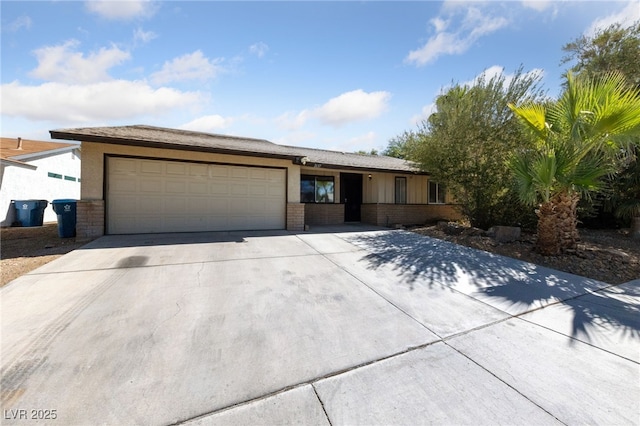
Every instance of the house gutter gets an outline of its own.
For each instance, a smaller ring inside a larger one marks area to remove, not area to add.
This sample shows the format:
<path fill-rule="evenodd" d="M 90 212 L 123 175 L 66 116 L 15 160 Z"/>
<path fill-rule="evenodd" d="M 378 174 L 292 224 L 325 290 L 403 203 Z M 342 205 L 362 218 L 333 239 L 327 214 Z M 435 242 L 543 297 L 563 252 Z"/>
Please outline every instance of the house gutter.
<path fill-rule="evenodd" d="M 29 164 L 19 161 L 11 159 L 3 158 L 4 159 L 0 159 L 0 163 L 4 166 L 14 166 L 23 168 L 31 170 L 36 170 L 37 166 Z"/>
<path fill-rule="evenodd" d="M 69 146 L 50 150 L 44 151 L 34 152 L 27 154 L 18 155 L 14 155 L 10 158 L 17 160 L 28 160 L 47 156 L 60 154 L 74 150 L 79 148 L 79 146 Z"/>

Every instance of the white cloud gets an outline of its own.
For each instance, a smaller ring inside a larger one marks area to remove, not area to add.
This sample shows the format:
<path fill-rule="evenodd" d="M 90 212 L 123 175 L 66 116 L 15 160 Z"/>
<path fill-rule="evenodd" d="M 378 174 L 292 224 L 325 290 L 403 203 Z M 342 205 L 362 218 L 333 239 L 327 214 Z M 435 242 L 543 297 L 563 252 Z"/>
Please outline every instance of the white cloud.
<path fill-rule="evenodd" d="M 323 123 L 335 126 L 340 126 L 350 122 L 376 118 L 386 110 L 391 94 L 385 91 L 372 92 L 368 93 L 360 89 L 344 93 L 330 100 L 320 107 L 313 111 L 313 115 L 319 118 Z"/>
<path fill-rule="evenodd" d="M 6 29 L 10 32 L 16 32 L 22 29 L 30 29 L 32 25 L 32 19 L 28 16 L 24 15 L 17 18 L 6 26 Z"/>
<path fill-rule="evenodd" d="M 156 12 L 157 8 L 154 2 L 147 0 L 90 0 L 84 3 L 88 11 L 99 15 L 104 18 L 112 20 L 130 20 L 136 18 L 149 18 Z"/>
<path fill-rule="evenodd" d="M 435 33 L 421 48 L 411 51 L 405 59 L 406 63 L 422 66 L 434 61 L 442 55 L 462 54 L 466 51 L 481 37 L 496 31 L 508 25 L 509 21 L 505 17 L 497 16 L 493 17 L 487 15 L 477 7 L 470 6 L 464 9 L 466 12 L 457 29 L 450 31 L 445 31 L 451 27 L 451 21 L 463 11 L 459 8 L 447 7 L 452 15 L 448 20 L 438 17 L 431 20 Z"/>
<path fill-rule="evenodd" d="M 276 118 L 276 124 L 281 128 L 291 131 L 296 130 L 302 127 L 312 115 L 309 110 L 305 109 L 297 113 L 290 111 L 284 113 Z"/>
<path fill-rule="evenodd" d="M 435 103 L 431 103 L 426 105 L 422 108 L 420 113 L 415 115 L 411 117 L 410 122 L 411 126 L 415 126 L 419 125 L 429 117 L 432 113 L 436 112 L 436 107 Z"/>
<path fill-rule="evenodd" d="M 435 17 L 437 18 L 433 18 L 430 22 L 434 27 L 435 31 L 438 33 L 445 31 L 449 24 L 449 20 L 445 20 L 440 17 Z"/>
<path fill-rule="evenodd" d="M 250 53 L 255 55 L 259 58 L 261 58 L 265 56 L 269 49 L 269 47 L 266 43 L 260 42 L 254 44 L 249 47 L 249 51 Z"/>
<path fill-rule="evenodd" d="M 585 32 L 585 36 L 592 36 L 601 31 L 614 24 L 619 24 L 624 28 L 628 28 L 640 19 L 640 0 L 632 0 L 627 2 L 626 6 L 619 12 L 595 20 Z"/>
<path fill-rule="evenodd" d="M 343 152 L 355 152 L 361 150 L 369 152 L 373 147 L 374 149 L 377 140 L 377 136 L 375 132 L 369 131 L 367 133 L 350 138 L 345 141 L 341 141 L 338 143 L 334 143 L 325 148 L 331 150 Z"/>
<path fill-rule="evenodd" d="M 276 118 L 276 122 L 279 127 L 290 131 L 297 130 L 303 126 L 311 119 L 318 119 L 321 123 L 337 127 L 353 122 L 376 118 L 386 110 L 391 94 L 385 91 L 372 92 L 368 93 L 360 89 L 344 93 L 327 101 L 324 105 L 311 109 L 304 109 L 299 112 L 289 111 Z"/>
<path fill-rule="evenodd" d="M 70 123 L 123 119 L 130 121 L 137 116 L 160 115 L 174 109 L 182 109 L 196 106 L 205 100 L 204 96 L 197 92 L 183 92 L 170 88 L 153 88 L 143 81 L 115 80 L 84 85 L 57 83 L 47 83 L 37 86 L 28 86 L 15 82 L 1 85 L 2 114 L 15 117 L 19 116 L 29 120 L 40 120 Z"/>
<path fill-rule="evenodd" d="M 232 118 L 226 118 L 219 115 L 207 115 L 193 120 L 179 127 L 182 129 L 203 132 L 215 132 L 216 130 L 223 129 L 231 125 L 235 120 Z"/>
<path fill-rule="evenodd" d="M 553 6 L 553 0 L 522 0 L 522 5 L 526 8 L 532 9 L 537 11 L 540 12 L 545 10 L 552 6 Z"/>
<path fill-rule="evenodd" d="M 205 57 L 201 51 L 197 50 L 198 51 L 175 58 L 171 61 L 165 62 L 161 70 L 151 75 L 151 80 L 156 84 L 165 84 L 171 82 L 190 80 L 207 80 L 215 78 L 224 69 L 218 64 L 223 60 L 219 59 L 211 60 Z"/>
<path fill-rule="evenodd" d="M 134 32 L 134 42 L 136 43 L 140 43 L 145 44 L 158 37 L 158 35 L 152 31 L 145 31 L 141 28 L 137 28 Z"/>
<path fill-rule="evenodd" d="M 481 79 L 488 81 L 495 77 L 504 74 L 504 67 L 498 65 L 494 65 L 486 69 L 471 80 L 462 83 L 459 85 L 470 87 L 477 85 Z M 510 78 L 513 79 L 513 73 Z"/>
<path fill-rule="evenodd" d="M 80 43 L 75 40 L 70 40 L 60 45 L 43 47 L 35 50 L 34 53 L 38 61 L 38 67 L 30 72 L 30 76 L 49 81 L 67 83 L 94 83 L 111 79 L 107 71 L 111 68 L 131 58 L 129 52 L 124 51 L 115 46 L 108 48 L 102 48 L 97 52 L 91 52 L 86 58 L 82 52 L 75 51 Z"/>
<path fill-rule="evenodd" d="M 486 81 L 490 81 L 492 78 L 497 77 L 501 75 L 504 77 L 504 85 L 508 86 L 516 75 L 514 73 L 508 74 L 504 74 L 504 67 L 498 65 L 494 65 L 486 69 L 471 80 L 464 82 L 459 85 L 464 86 L 470 87 L 475 86 L 482 78 Z M 526 77 L 530 76 L 533 77 L 538 76 L 542 77 L 544 74 L 544 69 L 535 68 L 523 74 L 522 77 Z"/>

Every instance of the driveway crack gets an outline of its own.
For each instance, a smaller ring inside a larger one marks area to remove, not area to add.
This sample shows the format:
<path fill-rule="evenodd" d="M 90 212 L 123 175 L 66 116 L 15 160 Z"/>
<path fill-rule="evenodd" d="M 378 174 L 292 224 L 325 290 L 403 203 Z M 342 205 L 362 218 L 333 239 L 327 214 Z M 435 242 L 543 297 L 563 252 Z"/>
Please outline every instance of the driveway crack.
<path fill-rule="evenodd" d="M 332 426 L 332 423 L 329 416 L 324 404 L 318 393 L 316 388 L 314 384 L 312 383 L 311 382 L 311 386 L 321 406 L 327 420 L 330 426 Z"/>
<path fill-rule="evenodd" d="M 337 263 L 325 254 L 320 252 L 305 241 L 297 236 L 298 239 L 308 246 L 314 250 L 321 256 L 328 261 L 353 278 L 379 297 L 381 298 L 396 309 L 401 312 L 412 320 L 417 323 L 423 328 L 438 337 L 439 341 L 443 339 L 443 337 L 412 316 L 405 310 L 393 302 L 388 299 L 383 295 L 364 281 L 345 268 L 341 265 Z"/>

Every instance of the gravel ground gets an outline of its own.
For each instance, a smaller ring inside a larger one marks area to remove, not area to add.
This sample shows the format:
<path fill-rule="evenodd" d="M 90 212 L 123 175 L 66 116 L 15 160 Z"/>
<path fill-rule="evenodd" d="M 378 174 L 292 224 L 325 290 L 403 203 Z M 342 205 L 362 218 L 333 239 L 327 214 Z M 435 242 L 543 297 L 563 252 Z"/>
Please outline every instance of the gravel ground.
<path fill-rule="evenodd" d="M 37 268 L 57 258 L 86 244 L 89 241 L 76 242 L 75 238 L 60 238 L 58 234 L 57 223 L 46 223 L 42 226 L 30 227 L 0 228 L 0 273 L 1 277 L 0 286 L 4 286 L 8 282 Z"/>
<path fill-rule="evenodd" d="M 640 242 L 629 238 L 627 230 L 580 230 L 582 240 L 576 253 L 547 257 L 540 255 L 533 250 L 535 235 L 523 234 L 520 240 L 510 243 L 498 243 L 493 239 L 484 235 L 483 231 L 471 228 L 465 228 L 456 236 L 444 232 L 436 226 L 412 227 L 413 232 L 450 241 L 459 244 L 507 256 L 613 284 L 619 284 L 640 278 Z M 26 273 L 84 245 L 88 241 L 78 242 L 73 238 L 58 238 L 56 223 L 49 223 L 40 227 L 18 228 L 0 228 L 0 258 L 1 286 Z"/>
<path fill-rule="evenodd" d="M 414 227 L 409 230 L 417 233 L 525 261 L 612 284 L 620 284 L 636 279 L 640 279 L 640 241 L 629 238 L 629 230 L 596 230 L 580 229 L 581 240 L 575 253 L 564 254 L 559 256 L 543 256 L 534 251 L 535 235 L 524 233 L 518 241 L 507 243 L 500 243 L 485 235 L 484 231 L 473 228 L 456 229 L 460 234 L 452 235 L 436 226 Z"/>

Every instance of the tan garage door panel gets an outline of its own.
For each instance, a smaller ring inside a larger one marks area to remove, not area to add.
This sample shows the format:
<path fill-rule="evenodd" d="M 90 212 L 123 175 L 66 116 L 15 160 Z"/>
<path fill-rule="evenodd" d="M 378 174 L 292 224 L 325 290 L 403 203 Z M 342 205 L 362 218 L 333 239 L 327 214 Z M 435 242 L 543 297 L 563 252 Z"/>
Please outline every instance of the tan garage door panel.
<path fill-rule="evenodd" d="M 286 187 L 286 174 L 284 169 L 274 169 L 238 166 L 112 157 L 108 159 L 107 200 L 107 233 L 114 234 L 168 232 L 185 232 L 231 230 L 285 229 Z"/>

